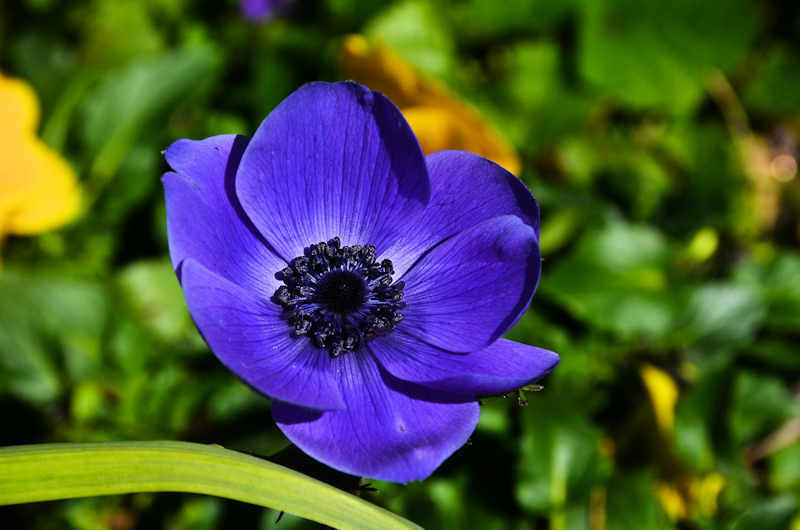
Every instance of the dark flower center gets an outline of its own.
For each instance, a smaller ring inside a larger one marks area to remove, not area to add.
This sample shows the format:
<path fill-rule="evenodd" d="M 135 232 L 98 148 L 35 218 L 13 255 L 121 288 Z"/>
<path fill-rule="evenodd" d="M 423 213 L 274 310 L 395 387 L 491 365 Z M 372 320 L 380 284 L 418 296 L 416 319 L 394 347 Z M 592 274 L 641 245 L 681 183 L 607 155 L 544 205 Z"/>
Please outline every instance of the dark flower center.
<path fill-rule="evenodd" d="M 329 272 L 323 276 L 317 284 L 315 299 L 323 306 L 333 312 L 342 314 L 351 313 L 359 309 L 364 302 L 367 291 L 367 286 L 359 273 L 343 270 Z"/>
<path fill-rule="evenodd" d="M 390 332 L 404 316 L 398 311 L 404 307 L 403 296 L 404 281 L 392 283 L 393 268 L 391 260 L 376 261 L 375 247 L 371 245 L 342 246 L 337 237 L 329 241 L 311 245 L 302 256 L 294 258 L 288 267 L 275 275 L 285 283 L 274 292 L 273 301 L 283 307 L 293 337 L 308 336 L 314 345 L 328 351 L 332 358 L 350 351 L 356 351 L 368 340 Z"/>

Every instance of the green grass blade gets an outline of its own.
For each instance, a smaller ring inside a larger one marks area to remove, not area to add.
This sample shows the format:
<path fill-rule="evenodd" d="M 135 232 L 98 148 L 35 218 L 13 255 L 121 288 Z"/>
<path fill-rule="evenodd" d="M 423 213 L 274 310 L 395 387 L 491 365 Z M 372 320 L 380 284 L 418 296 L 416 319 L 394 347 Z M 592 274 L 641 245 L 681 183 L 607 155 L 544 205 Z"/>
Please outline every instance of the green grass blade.
<path fill-rule="evenodd" d="M 368 502 L 287 468 L 261 459 L 214 446 L 183 442 L 157 441 L 77 444 L 45 444 L 0 448 L 0 505 L 92 496 L 141 492 L 188 492 L 218 496 L 277 509 L 338 528 L 370 528 L 381 529 L 420 528 L 414 524 Z"/>

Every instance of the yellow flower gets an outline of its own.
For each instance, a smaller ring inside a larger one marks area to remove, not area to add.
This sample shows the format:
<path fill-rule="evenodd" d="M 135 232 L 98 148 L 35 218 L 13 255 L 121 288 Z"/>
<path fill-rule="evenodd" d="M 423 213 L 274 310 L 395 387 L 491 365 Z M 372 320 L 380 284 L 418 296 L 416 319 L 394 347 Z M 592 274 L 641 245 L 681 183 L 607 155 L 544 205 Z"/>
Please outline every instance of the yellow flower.
<path fill-rule="evenodd" d="M 445 149 L 453 149 L 469 151 L 494 161 L 514 174 L 518 174 L 520 170 L 520 161 L 515 151 L 501 135 L 481 117 L 474 108 L 460 100 L 441 84 L 419 72 L 415 68 L 386 46 L 377 43 L 371 44 L 361 35 L 352 35 L 345 38 L 341 47 L 341 61 L 344 71 L 355 80 L 383 93 L 396 104 L 409 122 L 426 154 Z"/>
<path fill-rule="evenodd" d="M 671 433 L 675 423 L 675 405 L 678 401 L 678 387 L 670 375 L 650 364 L 645 364 L 639 371 L 652 404 L 658 426 L 661 431 L 665 433 Z"/>
<path fill-rule="evenodd" d="M 39 117 L 39 108 L 36 96 L 31 87 L 23 81 L 0 75 L 0 161 L 0 242 L 5 234 L 32 235 L 55 228 L 71 220 L 78 212 L 80 195 L 75 174 L 66 161 L 35 136 Z"/>
<path fill-rule="evenodd" d="M 659 483 L 657 487 L 657 494 L 659 502 L 670 520 L 675 521 L 687 518 L 688 514 L 688 510 L 686 501 L 678 488 L 671 484 L 667 483 Z"/>
<path fill-rule="evenodd" d="M 658 499 L 667 516 L 673 521 L 701 518 L 707 519 L 713 517 L 718 509 L 718 498 L 726 483 L 725 477 L 717 472 L 711 472 L 703 476 L 683 477 L 672 483 L 664 482 L 658 483 L 657 492 Z"/>
<path fill-rule="evenodd" d="M 703 517 L 710 518 L 717 512 L 718 506 L 718 497 L 726 483 L 725 477 L 719 473 L 712 472 L 702 477 L 695 477 L 690 484 L 690 495 L 694 502 L 694 508 L 698 515 Z"/>

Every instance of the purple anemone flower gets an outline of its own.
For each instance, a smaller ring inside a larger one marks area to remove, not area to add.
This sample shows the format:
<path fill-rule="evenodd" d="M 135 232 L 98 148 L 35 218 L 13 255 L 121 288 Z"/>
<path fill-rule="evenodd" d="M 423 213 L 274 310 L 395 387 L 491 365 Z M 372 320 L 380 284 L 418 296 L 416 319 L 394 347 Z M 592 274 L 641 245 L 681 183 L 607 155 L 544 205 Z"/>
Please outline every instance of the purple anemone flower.
<path fill-rule="evenodd" d="M 292 4 L 294 0 L 240 0 L 240 9 L 243 16 L 249 20 L 256 23 L 262 23 L 268 21 Z"/>
<path fill-rule="evenodd" d="M 424 479 L 468 439 L 479 419 L 478 397 L 510 392 L 552 371 L 560 358 L 553 352 L 499 338 L 525 313 L 540 278 L 539 211 L 533 196 L 517 178 L 494 163 L 468 152 L 442 151 L 425 157 L 405 118 L 386 97 L 352 82 L 306 84 L 288 97 L 264 120 L 252 138 L 226 134 L 198 141 L 178 140 L 165 151 L 172 170 L 164 175 L 170 252 L 191 316 L 219 360 L 254 389 L 272 399 L 272 416 L 286 436 L 307 454 L 332 467 L 351 474 L 398 482 Z"/>

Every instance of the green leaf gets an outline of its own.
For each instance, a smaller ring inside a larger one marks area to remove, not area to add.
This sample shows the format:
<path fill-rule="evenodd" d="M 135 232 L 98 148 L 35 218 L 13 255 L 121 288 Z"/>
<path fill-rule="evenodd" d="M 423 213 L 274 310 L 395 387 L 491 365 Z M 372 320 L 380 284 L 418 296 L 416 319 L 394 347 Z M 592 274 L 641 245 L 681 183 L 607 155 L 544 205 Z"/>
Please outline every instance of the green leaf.
<path fill-rule="evenodd" d="M 70 80 L 70 76 L 75 75 L 77 59 L 73 44 L 60 39 L 55 31 L 49 31 L 43 26 L 39 30 L 26 33 L 9 47 L 11 66 L 7 71 L 12 72 L 30 82 L 36 90 L 37 96 L 42 106 L 43 116 L 47 116 L 52 104 L 60 98 Z"/>
<path fill-rule="evenodd" d="M 530 108 L 534 108 L 549 101 L 552 93 L 562 89 L 560 78 L 560 62 L 559 49 L 556 43 L 545 41 L 525 42 L 510 49 L 508 55 L 508 65 L 509 75 L 507 80 L 509 95 L 517 105 L 524 105 Z"/>
<path fill-rule="evenodd" d="M 540 248 L 543 256 L 553 253 L 569 242 L 570 238 L 572 238 L 580 227 L 580 224 L 584 215 L 583 210 L 577 207 L 566 207 L 552 213 L 547 224 L 541 228 Z"/>
<path fill-rule="evenodd" d="M 141 261 L 128 266 L 119 274 L 118 283 L 124 301 L 138 321 L 143 322 L 154 335 L 163 341 L 175 342 L 183 338 L 192 327 L 181 289 L 172 266 L 168 260 Z"/>
<path fill-rule="evenodd" d="M 656 501 L 654 480 L 649 472 L 639 472 L 626 475 L 618 475 L 609 483 L 606 513 L 608 514 L 607 525 L 608 530 L 626 530 L 634 528 L 640 530 L 657 530 L 673 528 Z"/>
<path fill-rule="evenodd" d="M 187 492 L 218 496 L 286 511 L 337 528 L 419 528 L 418 526 L 366 501 L 277 464 L 215 446 L 183 442 L 158 441 L 154 442 L 127 442 L 96 444 L 46 444 L 0 448 L 0 505 L 14 504 L 81 497 L 142 492 Z"/>
<path fill-rule="evenodd" d="M 454 57 L 455 44 L 448 28 L 441 23 L 434 8 L 423 0 L 410 0 L 392 6 L 381 13 L 367 25 L 365 33 L 372 38 L 386 42 L 417 67 L 439 78 L 451 78 L 455 68 Z"/>
<path fill-rule="evenodd" d="M 83 51 L 86 60 L 93 64 L 121 64 L 133 57 L 155 53 L 164 47 L 163 38 L 156 26 L 145 2 L 134 0 L 95 0 L 85 13 L 83 20 L 85 25 Z M 125 39 L 119 36 L 125 34 Z"/>
<path fill-rule="evenodd" d="M 36 272 L 9 267 L 0 278 L 0 350 L 0 388 L 34 403 L 43 403 L 55 398 L 61 390 L 65 379 L 78 379 L 96 371 L 100 363 L 101 337 L 106 324 L 108 306 L 105 288 L 100 283 L 49 272 Z"/>
<path fill-rule="evenodd" d="M 688 325 L 680 330 L 680 335 L 686 343 L 697 346 L 726 348 L 738 346 L 749 343 L 765 316 L 764 309 L 755 289 L 720 282 L 703 285 L 693 292 L 687 307 L 687 317 Z"/>
<path fill-rule="evenodd" d="M 531 397 L 522 417 L 523 434 L 520 440 L 520 457 L 518 469 L 519 476 L 515 491 L 518 502 L 527 509 L 538 512 L 550 510 L 561 513 L 573 502 L 587 500 L 591 487 L 599 482 L 610 472 L 609 463 L 598 451 L 601 434 L 576 405 L 574 401 L 566 399 L 562 395 L 545 391 Z"/>
<path fill-rule="evenodd" d="M 685 390 L 677 406 L 675 422 L 675 447 L 676 455 L 693 469 L 699 471 L 711 471 L 715 464 L 715 457 L 711 434 L 711 429 L 725 404 L 731 373 L 732 354 L 718 353 L 711 356 L 701 364 L 697 380 Z"/>
<path fill-rule="evenodd" d="M 581 132 L 592 103 L 562 80 L 566 60 L 555 41 L 541 40 L 527 41 L 507 48 L 503 54 L 498 54 L 496 62 L 506 74 L 499 82 L 496 100 L 504 102 L 503 117 L 497 121 L 503 124 L 503 130 L 523 151 L 533 154 L 544 147 L 553 145 L 563 138 Z M 531 122 L 530 116 L 536 116 L 534 127 Z"/>
<path fill-rule="evenodd" d="M 781 530 L 789 528 L 792 518 L 797 512 L 797 503 L 793 497 L 789 495 L 782 496 L 758 503 L 746 511 L 743 515 L 736 519 L 730 527 L 731 530 Z"/>
<path fill-rule="evenodd" d="M 776 378 L 758 375 L 748 372 L 742 372 L 735 378 L 730 417 L 730 427 L 733 440 L 739 443 L 749 442 L 775 428 L 798 412 L 800 407 L 792 394 L 786 387 L 783 382 Z"/>
<path fill-rule="evenodd" d="M 214 49 L 197 48 L 137 59 L 121 70 L 111 70 L 90 97 L 85 116 L 84 135 L 89 151 L 96 154 L 91 170 L 94 186 L 102 186 L 113 176 L 128 155 L 133 144 L 146 125 L 178 101 L 186 98 L 201 85 L 209 83 L 216 75 L 218 64 L 218 55 Z"/>
<path fill-rule="evenodd" d="M 659 139 L 659 149 L 663 148 L 684 168 L 685 178 L 670 177 L 671 187 L 669 195 L 661 205 L 660 211 L 661 225 L 670 233 L 683 233 L 687 238 L 702 227 L 716 227 L 737 232 L 745 231 L 747 226 L 752 225 L 753 208 L 742 208 L 743 197 L 752 193 L 749 182 L 737 161 L 739 156 L 731 142 L 730 132 L 718 123 L 693 122 L 689 120 L 675 120 Z"/>
<path fill-rule="evenodd" d="M 222 513 L 222 502 L 218 499 L 204 497 L 206 498 L 194 498 L 184 504 L 169 525 L 169 529 L 213 530 L 220 527 L 220 521 Z"/>
<path fill-rule="evenodd" d="M 534 30 L 551 29 L 575 10 L 576 0 L 538 0 L 534 2 L 497 2 L 493 0 L 470 0 L 466 2 L 460 2 L 450 6 L 446 14 L 454 21 L 453 26 L 459 28 L 459 38 L 463 40 L 481 40 L 500 37 L 515 33 L 529 34 Z"/>
<path fill-rule="evenodd" d="M 784 448 L 779 451 L 770 459 L 769 485 L 776 491 L 785 491 L 800 486 L 800 443 L 796 442 L 794 444 Z"/>
<path fill-rule="evenodd" d="M 620 135 L 613 135 L 608 140 L 594 141 L 595 149 L 599 150 L 598 158 L 605 158 L 604 163 L 598 169 L 597 186 L 616 199 L 636 219 L 645 219 L 651 215 L 671 186 L 671 179 L 668 173 L 658 160 L 645 150 L 632 146 L 628 138 Z"/>
<path fill-rule="evenodd" d="M 748 0 L 730 0 L 723 9 L 714 4 L 692 0 L 678 0 L 670 2 L 641 2 L 634 0 L 598 0 L 585 3 L 580 38 L 580 68 L 585 79 L 629 106 L 640 108 L 660 107 L 680 113 L 692 110 L 702 98 L 704 78 L 714 68 L 726 70 L 736 66 L 743 58 L 756 28 L 757 16 Z"/>
<path fill-rule="evenodd" d="M 626 339 L 642 336 L 660 338 L 672 327 L 677 298 L 676 294 L 668 290 L 664 267 L 668 246 L 661 233 L 649 227 L 633 225 L 616 220 L 599 229 L 592 230 L 583 235 L 573 252 L 547 273 L 547 281 L 543 282 L 542 289 L 576 316 L 589 322 L 599 329 L 609 330 Z"/>
<path fill-rule="evenodd" d="M 780 370 L 789 370 L 800 371 L 800 357 L 797 344 L 789 340 L 785 341 L 770 339 L 761 339 L 749 347 L 743 352 L 743 356 L 753 359 L 767 367 L 771 367 Z"/>
<path fill-rule="evenodd" d="M 800 284 L 797 280 L 800 275 L 800 259 L 796 254 L 782 253 L 773 260 L 767 263 L 760 263 L 754 260 L 749 260 L 738 267 L 735 273 L 735 278 L 737 282 L 759 291 L 767 308 L 766 325 L 774 330 L 792 332 L 800 328 Z"/>
<path fill-rule="evenodd" d="M 778 115 L 797 112 L 800 107 L 800 92 L 792 87 L 800 86 L 800 60 L 797 53 L 788 48 L 778 47 L 769 52 L 757 68 L 754 79 L 748 87 L 744 95 L 745 102 L 748 106 L 765 113 Z"/>

